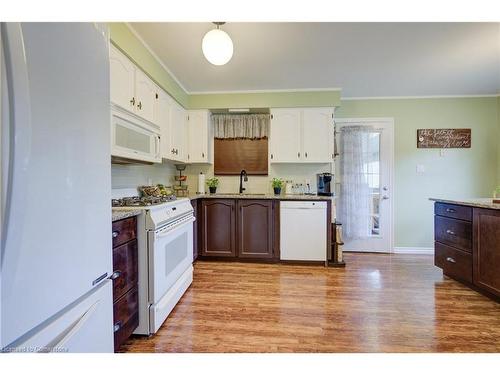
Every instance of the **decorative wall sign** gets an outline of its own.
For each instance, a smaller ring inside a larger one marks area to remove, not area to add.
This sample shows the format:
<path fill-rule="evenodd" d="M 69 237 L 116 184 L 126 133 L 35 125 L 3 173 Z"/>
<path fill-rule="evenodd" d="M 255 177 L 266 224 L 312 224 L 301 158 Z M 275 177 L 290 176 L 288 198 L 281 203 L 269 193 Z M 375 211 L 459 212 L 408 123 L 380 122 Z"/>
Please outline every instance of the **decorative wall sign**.
<path fill-rule="evenodd" d="M 417 129 L 417 148 L 471 148 L 471 129 Z"/>

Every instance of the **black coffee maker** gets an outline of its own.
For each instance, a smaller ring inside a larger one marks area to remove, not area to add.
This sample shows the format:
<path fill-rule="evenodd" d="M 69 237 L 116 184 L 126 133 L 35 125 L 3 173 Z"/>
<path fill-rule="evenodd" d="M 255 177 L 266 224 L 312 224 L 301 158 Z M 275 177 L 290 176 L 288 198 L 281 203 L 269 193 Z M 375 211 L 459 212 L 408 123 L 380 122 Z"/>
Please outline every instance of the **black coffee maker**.
<path fill-rule="evenodd" d="M 333 175 L 330 173 L 319 173 L 321 174 L 317 174 L 317 195 L 320 196 L 333 196 L 333 184 L 332 179 L 333 181 Z"/>

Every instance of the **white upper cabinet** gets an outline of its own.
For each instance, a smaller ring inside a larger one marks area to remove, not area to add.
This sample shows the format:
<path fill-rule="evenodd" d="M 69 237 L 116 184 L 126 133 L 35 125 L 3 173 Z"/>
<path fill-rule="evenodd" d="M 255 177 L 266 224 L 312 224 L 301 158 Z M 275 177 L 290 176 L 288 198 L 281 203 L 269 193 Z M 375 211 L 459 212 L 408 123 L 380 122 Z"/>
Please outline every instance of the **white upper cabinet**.
<path fill-rule="evenodd" d="M 271 110 L 270 141 L 270 163 L 324 163 L 333 162 L 333 157 L 334 137 L 333 108 L 280 108 Z"/>
<path fill-rule="evenodd" d="M 111 44 L 110 49 L 110 95 L 112 103 L 152 123 L 157 124 L 157 119 L 155 118 L 156 106 L 158 102 L 157 87 L 153 81 L 141 70 L 137 67 L 123 54 L 115 47 Z"/>
<path fill-rule="evenodd" d="M 158 88 L 158 102 L 156 108 L 155 114 L 155 118 L 157 122 L 160 127 L 160 132 L 161 136 L 160 149 L 161 157 L 167 159 L 171 158 L 170 147 L 170 112 L 172 104 L 172 100 L 168 94 L 164 91 Z"/>
<path fill-rule="evenodd" d="M 301 155 L 301 109 L 272 109 L 271 112 L 270 137 L 270 162 L 299 162 Z"/>
<path fill-rule="evenodd" d="M 114 104 L 123 108 L 134 113 L 135 107 L 135 67 L 131 61 L 114 47 L 111 44 L 110 49 L 110 94 L 111 100 Z"/>
<path fill-rule="evenodd" d="M 187 160 L 187 121 L 187 114 L 185 109 L 172 99 L 169 116 L 169 144 L 168 157 L 165 158 L 175 161 L 186 162 Z"/>
<path fill-rule="evenodd" d="M 309 162 L 333 162 L 334 130 L 333 116 L 334 112 L 332 108 L 308 108 L 303 109 L 302 126 L 302 160 Z"/>
<path fill-rule="evenodd" d="M 157 87 L 149 77 L 145 73 L 138 69 L 137 68 L 135 78 L 135 90 L 137 99 L 136 108 L 136 113 L 140 116 L 151 122 L 155 123 L 155 107 L 157 103 L 157 97 L 158 95 L 156 87 Z"/>
<path fill-rule="evenodd" d="M 210 146 L 210 114 L 208 110 L 190 110 L 188 113 L 188 133 L 187 137 L 188 141 L 188 150 L 187 161 L 190 163 L 212 163 L 211 157 Z"/>

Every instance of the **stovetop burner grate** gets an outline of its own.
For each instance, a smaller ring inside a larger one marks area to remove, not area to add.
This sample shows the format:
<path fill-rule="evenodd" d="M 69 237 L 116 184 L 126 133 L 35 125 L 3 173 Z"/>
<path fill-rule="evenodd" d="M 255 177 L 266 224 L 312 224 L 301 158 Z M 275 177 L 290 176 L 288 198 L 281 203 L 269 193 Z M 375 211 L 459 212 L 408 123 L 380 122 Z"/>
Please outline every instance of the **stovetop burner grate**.
<path fill-rule="evenodd" d="M 126 197 L 118 199 L 112 199 L 112 207 L 136 207 L 151 206 L 171 201 L 176 200 L 176 195 L 168 195 L 170 196 L 155 197 L 151 196 L 143 197 L 136 196 L 130 197 Z"/>

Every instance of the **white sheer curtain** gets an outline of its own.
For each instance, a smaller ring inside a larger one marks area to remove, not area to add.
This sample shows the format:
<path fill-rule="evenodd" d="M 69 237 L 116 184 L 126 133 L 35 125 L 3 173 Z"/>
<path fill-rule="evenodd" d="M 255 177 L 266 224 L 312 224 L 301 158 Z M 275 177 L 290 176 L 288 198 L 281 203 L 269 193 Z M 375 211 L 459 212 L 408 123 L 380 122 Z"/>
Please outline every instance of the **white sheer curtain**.
<path fill-rule="evenodd" d="M 269 130 L 270 114 L 245 114 L 239 115 L 218 114 L 212 115 L 212 119 L 214 126 L 214 137 L 217 139 L 257 139 L 268 138 L 269 134 Z"/>
<path fill-rule="evenodd" d="M 347 239 L 360 239 L 369 237 L 371 232 L 370 212 L 371 206 L 371 193 L 366 172 L 367 166 L 370 161 L 370 156 L 368 148 L 370 133 L 374 132 L 371 127 L 363 126 L 345 126 L 341 128 L 340 139 L 340 173 L 341 179 L 340 192 L 338 202 L 338 216 L 343 228 L 343 236 Z"/>

